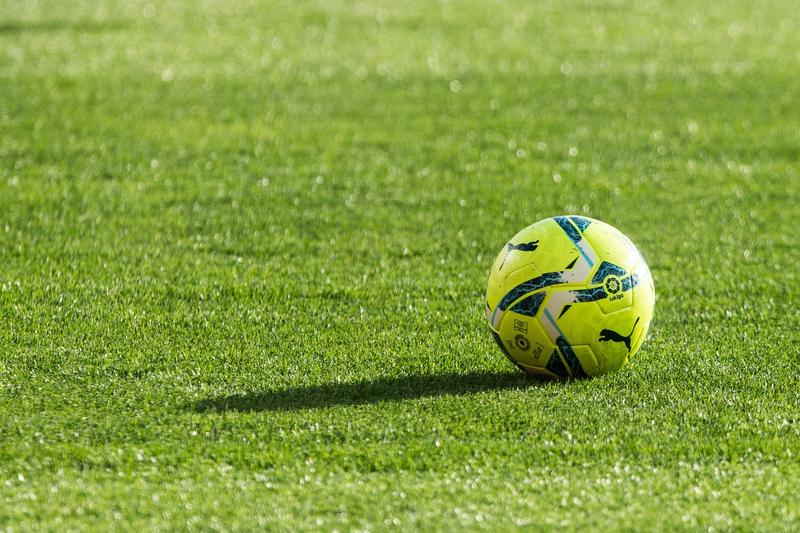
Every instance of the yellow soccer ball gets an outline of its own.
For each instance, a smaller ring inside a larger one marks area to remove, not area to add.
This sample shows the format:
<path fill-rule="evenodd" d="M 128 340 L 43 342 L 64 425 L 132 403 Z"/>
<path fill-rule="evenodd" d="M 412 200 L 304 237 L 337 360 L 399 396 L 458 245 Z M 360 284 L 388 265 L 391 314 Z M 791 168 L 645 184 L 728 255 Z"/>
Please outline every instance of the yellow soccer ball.
<path fill-rule="evenodd" d="M 603 222 L 582 216 L 558 216 L 542 220 L 520 231 L 502 248 L 493 265 L 489 277 L 486 298 L 486 315 L 493 335 L 500 348 L 512 363 L 529 373 L 557 378 L 575 378 L 600 375 L 623 367 L 638 351 L 645 339 L 653 314 L 655 299 L 655 289 L 647 263 L 630 239 L 615 228 Z"/>

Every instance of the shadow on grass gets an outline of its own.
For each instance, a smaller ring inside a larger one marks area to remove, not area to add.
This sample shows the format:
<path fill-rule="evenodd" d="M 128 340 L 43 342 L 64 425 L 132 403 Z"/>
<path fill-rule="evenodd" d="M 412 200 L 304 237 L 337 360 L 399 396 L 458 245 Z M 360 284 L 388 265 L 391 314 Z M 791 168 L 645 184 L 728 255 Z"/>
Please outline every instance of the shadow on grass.
<path fill-rule="evenodd" d="M 0 22 L 0 34 L 10 34 L 34 32 L 74 31 L 82 33 L 100 33 L 106 31 L 112 31 L 124 28 L 128 25 L 125 21 L 116 20 L 102 21 L 87 19 L 73 21 L 57 20 L 27 21 L 8 21 Z"/>
<path fill-rule="evenodd" d="M 316 386 L 292 388 L 274 391 L 266 391 L 217 397 L 202 400 L 194 404 L 194 409 L 201 412 L 216 411 L 287 411 L 338 406 L 347 406 L 448 395 L 465 395 L 479 392 L 526 388 L 540 386 L 544 381 L 515 372 L 493 372 L 486 371 L 462 374 L 454 373 L 434 375 L 422 375 L 380 379 L 351 383 L 328 384 Z"/>

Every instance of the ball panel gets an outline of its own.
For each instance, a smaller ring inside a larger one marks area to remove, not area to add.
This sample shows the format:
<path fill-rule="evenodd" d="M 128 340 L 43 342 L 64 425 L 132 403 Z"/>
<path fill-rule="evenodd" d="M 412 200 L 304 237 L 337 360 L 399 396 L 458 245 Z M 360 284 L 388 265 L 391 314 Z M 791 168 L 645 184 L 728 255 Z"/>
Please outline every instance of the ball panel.
<path fill-rule="evenodd" d="M 597 333 L 595 325 L 603 321 L 605 316 L 595 301 L 575 302 L 572 290 L 561 290 L 553 289 L 545 309 L 547 313 L 543 321 L 553 338 L 563 335 L 570 344 L 577 345 L 583 345 L 588 344 L 593 340 Z"/>
<path fill-rule="evenodd" d="M 541 224 L 537 223 L 525 228 L 520 231 L 505 244 L 498 254 L 492 267 L 492 273 L 496 272 L 499 274 L 508 274 L 529 263 L 526 256 L 538 250 L 542 238 Z"/>
<path fill-rule="evenodd" d="M 649 327 L 651 322 L 650 321 L 643 323 L 643 325 L 635 336 L 632 342 L 632 348 L 630 353 L 628 357 L 629 360 L 635 356 L 638 352 L 641 346 L 646 338 Z"/>
<path fill-rule="evenodd" d="M 579 360 L 586 375 L 591 376 L 597 375 L 600 367 L 597 359 L 594 354 L 592 347 L 588 345 L 574 345 L 572 348 Z"/>
<path fill-rule="evenodd" d="M 635 288 L 634 284 L 639 284 L 638 277 L 631 278 L 632 274 L 628 271 L 623 269 L 619 269 L 619 275 L 616 271 L 612 274 L 599 272 L 603 277 L 595 276 L 599 278 L 597 286 L 602 287 L 605 293 L 605 297 L 598 299 L 596 303 L 604 314 L 611 314 L 631 307 L 633 303 L 633 293 Z"/>
<path fill-rule="evenodd" d="M 487 302 L 494 308 L 498 306 L 502 300 L 503 306 L 506 310 L 515 301 L 536 289 L 531 287 L 525 288 L 521 287 L 513 297 L 509 297 L 509 293 L 517 288 L 538 278 L 543 274 L 535 264 L 530 263 L 506 275 L 498 275 L 494 289 L 487 293 Z"/>
<path fill-rule="evenodd" d="M 528 258 L 535 261 L 538 269 L 543 273 L 552 272 L 563 272 L 569 269 L 570 265 L 574 265 L 579 256 L 578 252 L 571 241 L 560 226 L 551 219 L 543 221 L 540 233 L 540 246 L 534 257 Z"/>
<path fill-rule="evenodd" d="M 586 230 L 585 237 L 596 251 L 601 261 L 607 261 L 613 263 L 631 273 L 641 261 L 641 255 L 631 241 L 621 232 L 615 228 L 601 221 L 593 220 L 591 225 Z"/>
<path fill-rule="evenodd" d="M 620 368 L 625 362 L 633 348 L 632 340 L 641 329 L 642 324 L 641 317 L 636 316 L 630 308 L 610 315 L 606 315 L 604 320 L 599 323 L 595 338 L 592 344 L 597 357 L 601 373 Z"/>
<path fill-rule="evenodd" d="M 501 249 L 492 266 L 487 300 L 493 309 L 499 300 L 514 287 L 539 275 L 565 271 L 578 258 L 578 253 L 562 229 L 550 219 L 546 219 L 524 229 L 516 235 Z"/>
<path fill-rule="evenodd" d="M 561 355 L 555 349 L 551 354 L 546 366 L 546 370 L 556 377 L 563 378 L 569 378 L 569 372 L 567 368 L 567 364 Z"/>
<path fill-rule="evenodd" d="M 543 367 L 528 366 L 520 363 L 517 366 L 527 373 L 538 376 L 542 377 L 551 378 L 563 378 L 567 376 L 559 374 L 554 373 Z"/>
<path fill-rule="evenodd" d="M 547 362 L 548 355 L 554 350 L 554 346 L 548 338 L 537 318 L 511 311 L 505 314 L 499 328 L 499 336 L 503 343 L 506 350 L 512 358 L 528 367 L 544 368 Z"/>

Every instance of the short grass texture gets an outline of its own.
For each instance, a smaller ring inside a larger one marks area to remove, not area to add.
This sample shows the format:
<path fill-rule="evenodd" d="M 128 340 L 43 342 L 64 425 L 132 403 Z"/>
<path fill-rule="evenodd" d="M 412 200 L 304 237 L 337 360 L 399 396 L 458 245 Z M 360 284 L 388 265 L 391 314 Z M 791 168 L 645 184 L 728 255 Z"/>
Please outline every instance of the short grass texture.
<path fill-rule="evenodd" d="M 190 1 L 0 1 L 0 530 L 189 529 L 447 530 L 468 528 L 790 530 L 800 522 L 800 442 L 798 221 L 800 217 L 800 14 L 791 0 L 699 2 L 663 1 Z M 651 336 L 631 366 L 616 374 L 585 382 L 538 382 L 520 375 L 497 350 L 483 321 L 482 298 L 490 262 L 511 234 L 540 218 L 563 213 L 583 214 L 608 221 L 631 236 L 650 262 L 659 296 Z"/>

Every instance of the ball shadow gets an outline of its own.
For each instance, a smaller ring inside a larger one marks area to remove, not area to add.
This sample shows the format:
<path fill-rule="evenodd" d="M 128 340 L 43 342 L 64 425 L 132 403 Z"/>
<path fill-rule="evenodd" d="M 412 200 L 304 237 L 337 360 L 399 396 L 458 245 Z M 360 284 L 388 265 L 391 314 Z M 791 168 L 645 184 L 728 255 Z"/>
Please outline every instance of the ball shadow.
<path fill-rule="evenodd" d="M 125 21 L 121 20 L 115 20 L 99 21 L 87 19 L 73 21 L 61 20 L 22 21 L 14 20 L 0 22 L 0 34 L 37 33 L 67 31 L 73 31 L 81 33 L 100 33 L 108 31 L 114 31 L 126 28 L 129 24 Z"/>
<path fill-rule="evenodd" d="M 463 374 L 455 373 L 384 378 L 352 383 L 338 383 L 304 387 L 295 387 L 281 390 L 265 391 L 208 398 L 194 403 L 193 409 L 200 412 L 255 411 L 288 411 L 389 402 L 428 397 L 451 395 L 464 395 L 487 391 L 495 391 L 511 389 L 524 389 L 542 385 L 545 381 L 516 372 L 501 372 L 483 371 Z"/>

